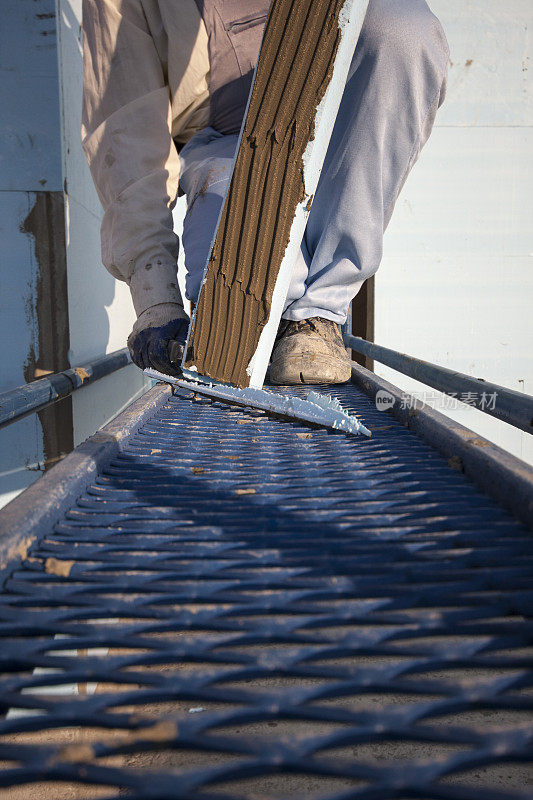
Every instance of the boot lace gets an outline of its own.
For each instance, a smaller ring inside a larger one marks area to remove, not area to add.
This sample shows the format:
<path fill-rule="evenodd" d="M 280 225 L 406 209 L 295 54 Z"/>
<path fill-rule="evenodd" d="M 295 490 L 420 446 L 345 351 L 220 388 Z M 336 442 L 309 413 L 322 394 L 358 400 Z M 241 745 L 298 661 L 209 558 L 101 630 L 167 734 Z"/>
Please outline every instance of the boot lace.
<path fill-rule="evenodd" d="M 333 332 L 337 333 L 335 323 L 327 319 L 319 317 L 313 317 L 297 321 L 282 320 L 279 327 L 277 339 L 297 334 L 303 332 L 314 332 L 320 335 L 325 333 L 324 328 L 329 329 L 333 329 Z"/>

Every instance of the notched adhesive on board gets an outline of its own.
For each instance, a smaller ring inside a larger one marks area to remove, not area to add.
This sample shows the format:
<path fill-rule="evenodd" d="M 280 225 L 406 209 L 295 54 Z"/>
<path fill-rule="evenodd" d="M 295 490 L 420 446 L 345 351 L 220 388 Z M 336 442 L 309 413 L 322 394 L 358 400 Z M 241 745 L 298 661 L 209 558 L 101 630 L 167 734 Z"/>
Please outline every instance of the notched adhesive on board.
<path fill-rule="evenodd" d="M 273 292 L 287 245 L 296 207 L 306 199 L 303 156 L 309 142 L 313 139 L 316 110 L 330 82 L 340 38 L 339 19 L 345 0 L 274 0 L 267 22 L 251 99 L 234 170 L 200 296 L 185 366 L 196 368 L 199 373 L 240 387 L 249 386 L 249 376 L 246 371 L 269 317 Z"/>

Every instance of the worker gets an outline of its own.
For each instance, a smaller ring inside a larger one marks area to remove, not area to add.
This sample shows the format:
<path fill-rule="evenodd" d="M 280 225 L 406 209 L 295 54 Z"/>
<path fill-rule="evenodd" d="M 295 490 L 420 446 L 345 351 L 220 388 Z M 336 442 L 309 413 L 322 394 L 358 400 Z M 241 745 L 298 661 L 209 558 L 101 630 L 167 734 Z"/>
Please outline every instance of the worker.
<path fill-rule="evenodd" d="M 141 368 L 152 367 L 168 374 L 178 374 L 178 365 L 170 361 L 169 342 L 184 343 L 189 322 L 177 282 L 178 237 L 174 231 L 172 212 L 178 193 L 186 193 L 187 207 L 183 232 L 187 298 L 195 303 L 231 172 L 270 0 L 83 0 L 84 55 L 83 145 L 104 212 L 101 229 L 102 261 L 112 275 L 129 285 L 137 318 L 128 342 L 133 361 Z M 353 298 L 381 263 L 383 235 L 400 191 L 432 129 L 437 110 L 444 98 L 449 55 L 443 28 L 423 0 L 370 0 L 293 274 L 271 360 L 270 375 L 272 383 L 342 383 L 350 380 L 350 360 L 339 333 Z"/>

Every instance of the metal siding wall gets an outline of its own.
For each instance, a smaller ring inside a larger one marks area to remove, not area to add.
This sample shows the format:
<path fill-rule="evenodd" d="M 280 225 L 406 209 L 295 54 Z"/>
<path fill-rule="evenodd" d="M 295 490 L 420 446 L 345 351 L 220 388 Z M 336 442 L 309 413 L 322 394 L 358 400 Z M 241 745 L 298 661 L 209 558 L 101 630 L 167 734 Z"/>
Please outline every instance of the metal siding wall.
<path fill-rule="evenodd" d="M 531 225 L 533 210 L 531 190 L 533 163 L 531 68 L 531 41 L 528 29 L 533 22 L 533 7 L 528 0 L 512 0 L 504 6 L 494 0 L 430 0 L 430 5 L 444 26 L 450 44 L 451 58 L 447 101 L 439 113 L 434 133 L 403 190 L 385 240 L 385 258 L 376 278 L 376 342 L 520 391 L 533 392 L 533 316 L 531 312 L 533 289 Z M 533 462 L 532 437 L 460 404 L 458 411 L 447 411 L 437 398 L 436 407 L 527 461 Z M 406 390 L 423 392 L 425 387 L 376 363 L 376 372 Z"/>
<path fill-rule="evenodd" d="M 2 367 L 0 373 L 0 392 L 25 382 L 24 371 L 25 365 L 36 344 L 35 309 L 36 287 L 36 271 L 33 257 L 31 237 L 21 231 L 20 226 L 31 210 L 34 195 L 28 192 L 0 191 L 0 236 L 2 243 L 2 252 L 0 262 L 0 340 L 3 344 Z M 40 474 L 38 464 L 43 462 L 43 436 L 39 419 L 35 415 L 0 431 L 0 505 L 6 503 L 24 488 L 32 483 Z"/>
<path fill-rule="evenodd" d="M 38 355 L 37 303 L 39 268 L 36 258 L 34 237 L 23 228 L 36 203 L 39 191 L 58 192 L 62 189 L 57 56 L 54 0 L 6 0 L 3 5 L 0 32 L 0 106 L 3 110 L 0 125 L 0 231 L 2 250 L 0 265 L 0 339 L 3 345 L 2 368 L 0 374 L 0 391 L 25 383 L 26 370 Z M 42 425 L 35 416 L 19 422 L 0 432 L 0 506 L 39 477 L 44 458 Z"/>
<path fill-rule="evenodd" d="M 2 111 L 2 120 L 0 126 L 0 190 L 5 191 L 56 191 L 62 189 L 61 157 L 60 142 L 58 138 L 59 114 L 57 51 L 55 13 L 55 0 L 4 0 L 2 7 L 2 24 L 0 28 L 0 100 Z"/>

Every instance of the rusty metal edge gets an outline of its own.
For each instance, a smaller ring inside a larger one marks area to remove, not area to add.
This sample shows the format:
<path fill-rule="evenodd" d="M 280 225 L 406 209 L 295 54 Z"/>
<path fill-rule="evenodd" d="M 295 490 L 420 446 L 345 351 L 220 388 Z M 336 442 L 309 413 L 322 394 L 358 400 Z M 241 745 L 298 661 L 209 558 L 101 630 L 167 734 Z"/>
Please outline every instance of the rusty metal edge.
<path fill-rule="evenodd" d="M 392 384 L 361 366 L 352 364 L 352 383 L 373 399 L 379 390 L 387 392 L 393 397 L 395 402 L 387 411 L 383 411 L 384 418 L 391 416 L 430 445 L 446 458 L 451 469 L 462 471 L 480 489 L 508 510 L 533 531 L 533 469 L 530 465 L 441 413 L 426 405 L 421 408 L 411 408 L 403 401 L 406 395 Z"/>
<path fill-rule="evenodd" d="M 76 448 L 60 462 L 3 508 L 0 512 L 0 586 L 8 572 L 25 558 L 30 547 L 38 538 L 52 529 L 54 525 L 73 504 L 99 472 L 119 453 L 124 444 L 139 428 L 170 396 L 170 388 L 166 385 L 157 385 L 148 391 L 130 405 L 113 420 Z"/>

